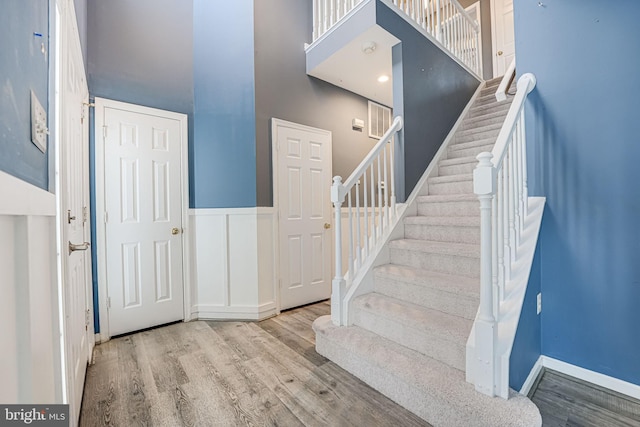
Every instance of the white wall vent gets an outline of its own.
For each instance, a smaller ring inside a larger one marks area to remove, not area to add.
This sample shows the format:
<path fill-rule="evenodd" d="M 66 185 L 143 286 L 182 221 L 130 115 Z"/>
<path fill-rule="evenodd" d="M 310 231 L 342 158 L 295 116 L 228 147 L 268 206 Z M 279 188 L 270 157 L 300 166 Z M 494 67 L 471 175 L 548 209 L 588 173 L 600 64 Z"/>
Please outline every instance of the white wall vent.
<path fill-rule="evenodd" d="M 392 121 L 392 112 L 390 108 L 384 106 L 371 101 L 369 101 L 368 104 L 369 128 L 369 137 L 373 138 L 380 139 L 389 128 Z"/>

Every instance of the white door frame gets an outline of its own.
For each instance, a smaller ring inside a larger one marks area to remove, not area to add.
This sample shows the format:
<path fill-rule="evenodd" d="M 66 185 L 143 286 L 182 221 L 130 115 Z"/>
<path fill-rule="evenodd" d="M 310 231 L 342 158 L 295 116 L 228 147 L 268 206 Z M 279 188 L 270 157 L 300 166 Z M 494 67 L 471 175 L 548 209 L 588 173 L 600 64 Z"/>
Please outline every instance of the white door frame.
<path fill-rule="evenodd" d="M 181 156 L 182 222 L 182 246 L 184 321 L 191 321 L 190 251 L 191 245 L 188 210 L 189 206 L 188 134 L 188 120 L 185 114 L 95 97 L 95 118 L 94 122 L 95 142 L 95 161 L 94 168 L 95 174 L 96 228 L 97 269 L 100 330 L 100 342 L 104 342 L 110 339 L 107 299 L 108 291 L 106 260 L 105 191 L 105 177 L 104 114 L 105 107 L 169 118 L 179 121 L 181 126 Z"/>
<path fill-rule="evenodd" d="M 498 74 L 498 62 L 496 58 L 498 57 L 497 52 L 498 52 L 497 39 L 496 16 L 496 0 L 490 0 L 491 29 L 492 45 L 492 66 L 493 78 L 499 77 Z M 515 0 L 514 1 L 514 8 L 515 6 Z"/>
<path fill-rule="evenodd" d="M 281 308 L 281 294 L 280 249 L 280 223 L 279 190 L 278 173 L 279 169 L 277 145 L 277 132 L 278 126 L 284 126 L 293 128 L 298 130 L 323 134 L 327 134 L 331 142 L 329 146 L 331 152 L 329 157 L 330 161 L 331 174 L 333 173 L 332 150 L 332 132 L 327 130 L 304 125 L 272 117 L 271 122 L 272 169 L 273 206 L 275 215 L 274 226 L 274 252 L 275 276 L 274 291 L 276 303 L 276 314 L 280 314 Z M 331 271 L 333 271 L 334 246 L 333 239 L 333 231 L 332 231 L 330 240 L 331 244 Z M 333 215 L 330 215 L 330 222 L 333 229 Z M 331 282 L 332 277 L 328 278 Z"/>

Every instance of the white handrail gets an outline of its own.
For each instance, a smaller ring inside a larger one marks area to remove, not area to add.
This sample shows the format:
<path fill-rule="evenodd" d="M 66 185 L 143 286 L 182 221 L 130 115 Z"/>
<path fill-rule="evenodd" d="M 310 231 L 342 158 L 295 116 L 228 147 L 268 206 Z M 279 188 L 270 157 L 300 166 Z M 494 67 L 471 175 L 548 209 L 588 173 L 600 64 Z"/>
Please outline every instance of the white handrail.
<path fill-rule="evenodd" d="M 479 24 L 471 18 L 457 0 L 388 0 L 433 37 L 463 63 L 477 74 L 481 75 L 481 67 L 479 39 Z M 313 41 L 317 40 L 364 0 L 314 0 L 314 18 Z"/>
<path fill-rule="evenodd" d="M 376 246 L 390 229 L 396 216 L 396 197 L 395 193 L 393 149 L 392 144 L 393 136 L 404 127 L 402 117 L 397 116 L 380 140 L 343 184 L 341 176 L 334 177 L 331 192 L 331 201 L 334 205 L 335 215 L 335 276 L 332 283 L 331 314 L 333 323 L 337 325 L 345 324 L 343 304 L 347 288 L 347 281 L 352 281 L 366 259 L 374 250 Z M 346 201 L 347 214 L 347 230 L 348 244 L 346 252 L 347 258 L 348 272 L 345 276 L 343 262 L 343 241 L 342 218 L 342 208 Z"/>
<path fill-rule="evenodd" d="M 500 319 L 500 303 L 505 299 L 505 283 L 510 279 L 512 263 L 516 260 L 516 253 L 527 213 L 528 192 L 527 188 L 526 143 L 524 124 L 524 107 L 527 96 L 536 85 L 535 75 L 529 73 L 524 75 L 518 80 L 516 95 L 509 110 L 492 152 L 482 152 L 476 158 L 480 161 L 474 171 L 474 191 L 480 200 L 481 222 L 481 250 L 480 305 L 475 323 L 475 351 L 471 365 L 475 371 L 474 379 L 476 390 L 491 396 L 496 395 L 497 333 L 497 323 Z"/>
<path fill-rule="evenodd" d="M 507 95 L 506 94 L 508 89 L 512 82 L 515 77 L 515 68 L 516 70 L 515 56 L 511 62 L 504 75 L 501 81 L 495 94 L 497 102 L 503 101 L 507 99 Z"/>

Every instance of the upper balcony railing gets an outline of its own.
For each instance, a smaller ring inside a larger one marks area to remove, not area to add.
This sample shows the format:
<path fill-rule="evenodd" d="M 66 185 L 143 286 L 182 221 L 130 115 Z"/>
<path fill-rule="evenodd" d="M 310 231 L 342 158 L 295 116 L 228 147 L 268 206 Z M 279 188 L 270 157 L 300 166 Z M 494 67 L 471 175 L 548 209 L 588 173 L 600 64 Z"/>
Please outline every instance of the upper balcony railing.
<path fill-rule="evenodd" d="M 479 24 L 471 18 L 457 0 L 384 0 L 388 3 L 391 3 L 405 14 L 439 42 L 450 52 L 476 74 L 481 76 L 479 40 Z M 314 0 L 314 42 L 324 34 L 359 4 L 367 0 Z"/>

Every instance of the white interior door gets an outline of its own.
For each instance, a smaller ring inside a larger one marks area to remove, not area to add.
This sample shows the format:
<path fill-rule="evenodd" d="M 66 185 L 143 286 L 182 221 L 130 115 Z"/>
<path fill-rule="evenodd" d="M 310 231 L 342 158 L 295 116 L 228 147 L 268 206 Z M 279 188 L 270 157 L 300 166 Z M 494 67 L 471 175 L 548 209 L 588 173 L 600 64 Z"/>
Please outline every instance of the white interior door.
<path fill-rule="evenodd" d="M 183 146 L 186 142 L 186 115 L 105 100 L 101 100 L 101 109 L 97 106 L 96 115 L 100 114 L 104 129 L 96 131 L 104 136 L 104 183 L 106 276 L 108 291 L 108 329 L 111 336 L 184 319 L 183 246 L 183 215 L 182 166 Z"/>
<path fill-rule="evenodd" d="M 273 140 L 276 150 L 275 155 L 274 178 L 276 182 L 279 223 L 279 256 L 280 302 L 281 310 L 329 298 L 331 291 L 331 204 L 330 200 L 331 172 L 331 132 L 307 127 L 273 119 Z"/>
<path fill-rule="evenodd" d="M 491 4 L 492 8 L 492 29 L 494 62 L 494 77 L 498 77 L 504 75 L 515 55 L 514 17 L 513 16 L 513 0 L 492 0 Z"/>
<path fill-rule="evenodd" d="M 70 405 L 72 420 L 78 420 L 82 397 L 87 364 L 90 359 L 94 341 L 91 277 L 91 263 L 89 247 L 90 234 L 89 215 L 89 180 L 88 176 L 89 158 L 88 153 L 89 139 L 87 111 L 88 91 L 75 15 L 72 1 L 63 0 L 58 3 L 57 9 L 59 45 L 56 85 L 56 92 L 59 117 L 59 159 L 58 170 L 61 223 L 61 269 L 64 293 L 64 313 L 68 399 Z"/>

